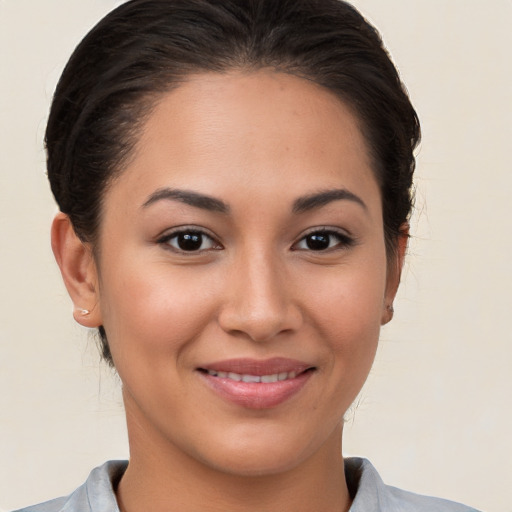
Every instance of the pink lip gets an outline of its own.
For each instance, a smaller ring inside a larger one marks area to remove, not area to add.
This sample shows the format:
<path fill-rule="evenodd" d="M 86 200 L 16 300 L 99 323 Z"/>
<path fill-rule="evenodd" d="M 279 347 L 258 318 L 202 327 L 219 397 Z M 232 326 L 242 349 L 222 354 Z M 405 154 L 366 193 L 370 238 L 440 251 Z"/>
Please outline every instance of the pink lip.
<path fill-rule="evenodd" d="M 242 407 L 254 409 L 265 409 L 275 407 L 288 400 L 302 389 L 311 376 L 313 372 L 305 370 L 315 368 L 311 365 L 300 361 L 284 358 L 273 358 L 266 360 L 244 359 L 232 359 L 208 364 L 198 369 L 201 376 L 210 388 L 224 399 Z M 211 375 L 207 373 L 208 369 L 217 372 L 223 372 L 259 376 L 296 372 L 296 377 L 280 381 L 267 383 L 260 382 L 256 383 L 249 383 Z"/>
<path fill-rule="evenodd" d="M 265 375 L 270 375 L 283 372 L 292 372 L 301 373 L 314 366 L 301 361 L 280 357 L 277 357 L 265 360 L 261 360 L 245 358 L 233 359 L 209 363 L 201 367 L 202 369 L 226 372 L 232 372 L 240 374 L 248 374 L 260 376 Z"/>

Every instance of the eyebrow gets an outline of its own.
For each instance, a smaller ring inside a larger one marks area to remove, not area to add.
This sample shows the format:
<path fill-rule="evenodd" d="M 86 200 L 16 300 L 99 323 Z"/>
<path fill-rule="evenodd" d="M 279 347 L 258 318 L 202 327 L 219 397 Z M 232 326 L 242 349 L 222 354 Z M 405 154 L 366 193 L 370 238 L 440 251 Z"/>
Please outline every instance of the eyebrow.
<path fill-rule="evenodd" d="M 151 194 L 142 207 L 146 208 L 159 201 L 164 200 L 178 201 L 194 207 L 214 212 L 226 214 L 230 213 L 230 207 L 225 203 L 219 199 L 200 193 L 181 189 L 161 188 Z M 293 202 L 292 212 L 298 214 L 322 207 L 332 202 L 340 200 L 347 200 L 355 202 L 367 210 L 367 206 L 362 199 L 353 193 L 345 189 L 331 189 L 300 197 Z"/>
<path fill-rule="evenodd" d="M 304 213 L 313 209 L 322 207 L 334 201 L 342 200 L 346 200 L 354 202 L 360 205 L 366 211 L 367 207 L 363 200 L 358 196 L 346 189 L 331 189 L 298 198 L 293 205 L 293 213 Z"/>
<path fill-rule="evenodd" d="M 196 192 L 178 189 L 165 188 L 161 188 L 152 193 L 143 205 L 142 207 L 146 208 L 159 201 L 164 200 L 178 201 L 194 207 L 206 210 L 225 214 L 229 213 L 230 209 L 228 205 L 222 201 L 213 197 Z"/>

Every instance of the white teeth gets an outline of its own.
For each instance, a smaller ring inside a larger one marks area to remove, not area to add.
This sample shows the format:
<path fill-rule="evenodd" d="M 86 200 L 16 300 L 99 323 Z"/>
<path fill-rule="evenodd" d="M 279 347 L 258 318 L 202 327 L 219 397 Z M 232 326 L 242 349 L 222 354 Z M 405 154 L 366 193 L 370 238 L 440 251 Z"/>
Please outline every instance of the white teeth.
<path fill-rule="evenodd" d="M 241 381 L 247 383 L 273 383 L 290 379 L 294 379 L 297 375 L 297 373 L 293 371 L 289 372 L 282 372 L 274 374 L 268 375 L 259 376 L 247 374 L 239 374 L 232 372 L 225 372 L 212 370 L 208 369 L 207 373 L 212 376 L 222 378 L 227 378 L 231 380 L 239 382 Z"/>
<path fill-rule="evenodd" d="M 248 383 L 257 383 L 261 382 L 261 377 L 259 376 L 247 375 L 243 375 L 242 377 L 242 381 Z"/>

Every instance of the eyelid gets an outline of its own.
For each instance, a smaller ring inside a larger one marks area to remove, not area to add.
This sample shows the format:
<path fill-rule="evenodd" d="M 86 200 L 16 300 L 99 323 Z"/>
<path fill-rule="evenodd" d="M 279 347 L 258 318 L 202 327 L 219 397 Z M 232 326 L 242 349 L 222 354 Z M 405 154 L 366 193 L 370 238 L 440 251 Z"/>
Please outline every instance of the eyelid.
<path fill-rule="evenodd" d="M 161 245 L 165 245 L 167 250 L 171 250 L 177 253 L 190 255 L 199 254 L 209 251 L 223 249 L 223 247 L 216 236 L 210 231 L 203 227 L 192 225 L 182 225 L 166 230 L 156 238 L 155 242 Z M 196 233 L 211 240 L 216 247 L 205 249 L 200 249 L 196 251 L 185 251 L 178 248 L 174 247 L 168 243 L 171 239 L 181 234 L 185 234 L 187 233 Z"/>
<path fill-rule="evenodd" d="M 318 226 L 316 227 L 310 228 L 301 234 L 299 238 L 292 244 L 291 250 L 301 250 L 305 251 L 310 250 L 317 253 L 326 253 L 331 251 L 349 248 L 356 244 L 356 239 L 344 229 L 331 226 Z M 322 233 L 332 235 L 337 237 L 341 241 L 333 247 L 328 248 L 324 250 L 313 251 L 312 249 L 302 249 L 296 248 L 297 245 L 309 236 L 318 233 Z"/>

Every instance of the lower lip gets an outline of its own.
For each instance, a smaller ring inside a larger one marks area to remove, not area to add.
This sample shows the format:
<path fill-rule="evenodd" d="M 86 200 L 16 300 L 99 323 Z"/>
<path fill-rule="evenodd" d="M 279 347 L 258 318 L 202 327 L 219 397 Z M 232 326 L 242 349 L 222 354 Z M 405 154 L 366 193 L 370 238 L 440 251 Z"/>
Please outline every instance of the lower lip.
<path fill-rule="evenodd" d="M 285 402 L 295 395 L 302 389 L 313 373 L 312 371 L 306 371 L 292 379 L 270 383 L 247 383 L 226 378 L 221 378 L 212 376 L 206 373 L 201 373 L 202 377 L 213 390 L 224 399 L 239 406 L 252 409 L 267 409 L 275 407 Z"/>

